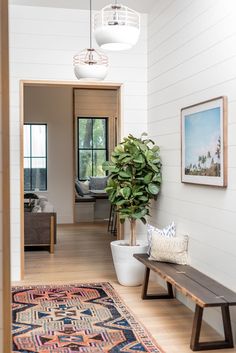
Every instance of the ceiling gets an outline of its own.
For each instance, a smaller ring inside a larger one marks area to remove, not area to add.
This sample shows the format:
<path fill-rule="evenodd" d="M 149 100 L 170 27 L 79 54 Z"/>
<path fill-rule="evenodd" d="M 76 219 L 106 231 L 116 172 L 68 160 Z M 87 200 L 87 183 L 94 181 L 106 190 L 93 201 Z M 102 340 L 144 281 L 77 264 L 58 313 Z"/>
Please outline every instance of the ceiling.
<path fill-rule="evenodd" d="M 9 0 L 10 4 L 22 5 L 33 6 L 51 7 L 64 8 L 87 9 L 89 9 L 89 0 Z M 154 4 L 155 4 L 156 0 L 122 0 L 121 2 L 122 4 L 134 9 L 139 12 L 148 13 L 151 9 Z M 113 0 L 93 0 L 92 4 L 93 10 L 98 10 L 107 5 L 114 2 Z"/>

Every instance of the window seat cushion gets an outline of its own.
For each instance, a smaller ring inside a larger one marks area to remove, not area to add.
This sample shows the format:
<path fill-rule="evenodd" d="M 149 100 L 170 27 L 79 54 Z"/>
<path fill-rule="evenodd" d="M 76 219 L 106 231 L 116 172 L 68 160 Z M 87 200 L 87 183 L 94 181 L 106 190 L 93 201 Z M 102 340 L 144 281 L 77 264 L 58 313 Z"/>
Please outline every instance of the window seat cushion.
<path fill-rule="evenodd" d="M 92 196 L 87 195 L 81 196 L 77 195 L 79 196 L 76 196 L 75 201 L 76 203 L 85 202 L 95 202 L 96 200 L 96 198 Z"/>

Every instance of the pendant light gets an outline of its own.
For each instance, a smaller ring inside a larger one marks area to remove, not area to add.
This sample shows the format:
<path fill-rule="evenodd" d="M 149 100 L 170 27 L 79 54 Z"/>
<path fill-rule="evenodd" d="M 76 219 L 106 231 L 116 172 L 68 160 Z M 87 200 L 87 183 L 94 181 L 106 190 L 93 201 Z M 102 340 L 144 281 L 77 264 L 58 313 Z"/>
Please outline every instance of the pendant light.
<path fill-rule="evenodd" d="M 137 43 L 139 37 L 140 31 L 140 17 L 139 13 L 123 5 L 119 4 L 116 0 L 115 3 L 109 5 L 105 7 L 99 12 L 94 16 L 94 33 L 97 44 L 102 48 L 108 50 L 125 50 L 129 49 Z"/>
<path fill-rule="evenodd" d="M 108 57 L 104 54 L 92 48 L 92 0 L 90 0 L 90 48 L 82 50 L 79 54 L 75 55 L 73 59 L 74 65 L 74 71 L 75 75 L 78 79 L 82 79 L 92 81 L 98 81 L 102 80 L 106 77 L 108 70 Z"/>

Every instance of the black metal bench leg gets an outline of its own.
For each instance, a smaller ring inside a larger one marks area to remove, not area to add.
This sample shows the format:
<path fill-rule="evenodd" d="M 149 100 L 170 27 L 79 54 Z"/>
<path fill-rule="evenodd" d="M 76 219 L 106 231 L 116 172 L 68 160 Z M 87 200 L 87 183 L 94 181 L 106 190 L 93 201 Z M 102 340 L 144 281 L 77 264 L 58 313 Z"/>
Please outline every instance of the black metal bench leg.
<path fill-rule="evenodd" d="M 226 348 L 233 348 L 233 340 L 231 324 L 230 316 L 229 307 L 230 306 L 226 305 L 221 306 L 223 324 L 224 330 L 225 340 L 219 341 L 204 342 L 200 342 L 199 343 L 202 320 L 203 312 L 203 308 L 198 305 L 196 305 L 194 318 L 193 323 L 192 335 L 190 344 L 190 348 L 194 351 L 209 350 L 221 349 Z"/>
<path fill-rule="evenodd" d="M 141 297 L 145 300 L 146 299 L 174 299 L 173 290 L 171 283 L 167 282 L 167 294 L 162 294 L 158 295 L 154 294 L 147 294 L 148 288 L 149 279 L 150 275 L 150 268 L 146 267 L 144 280 Z"/>

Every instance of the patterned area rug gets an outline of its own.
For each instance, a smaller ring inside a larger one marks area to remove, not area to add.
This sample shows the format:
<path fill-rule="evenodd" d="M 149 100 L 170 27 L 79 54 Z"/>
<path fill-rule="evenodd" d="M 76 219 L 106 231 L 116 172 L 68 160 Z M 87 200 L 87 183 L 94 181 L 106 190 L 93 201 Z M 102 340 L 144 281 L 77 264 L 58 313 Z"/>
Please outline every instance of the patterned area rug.
<path fill-rule="evenodd" d="M 49 353 L 98 353 L 102 352 L 111 353 L 138 353 L 142 352 L 155 353 L 161 353 L 153 338 L 149 335 L 139 322 L 135 319 L 113 288 L 109 283 L 95 283 L 91 284 L 82 284 L 46 286 L 14 287 L 12 291 L 13 295 L 13 353 L 17 352 L 28 353 L 32 352 Z"/>

